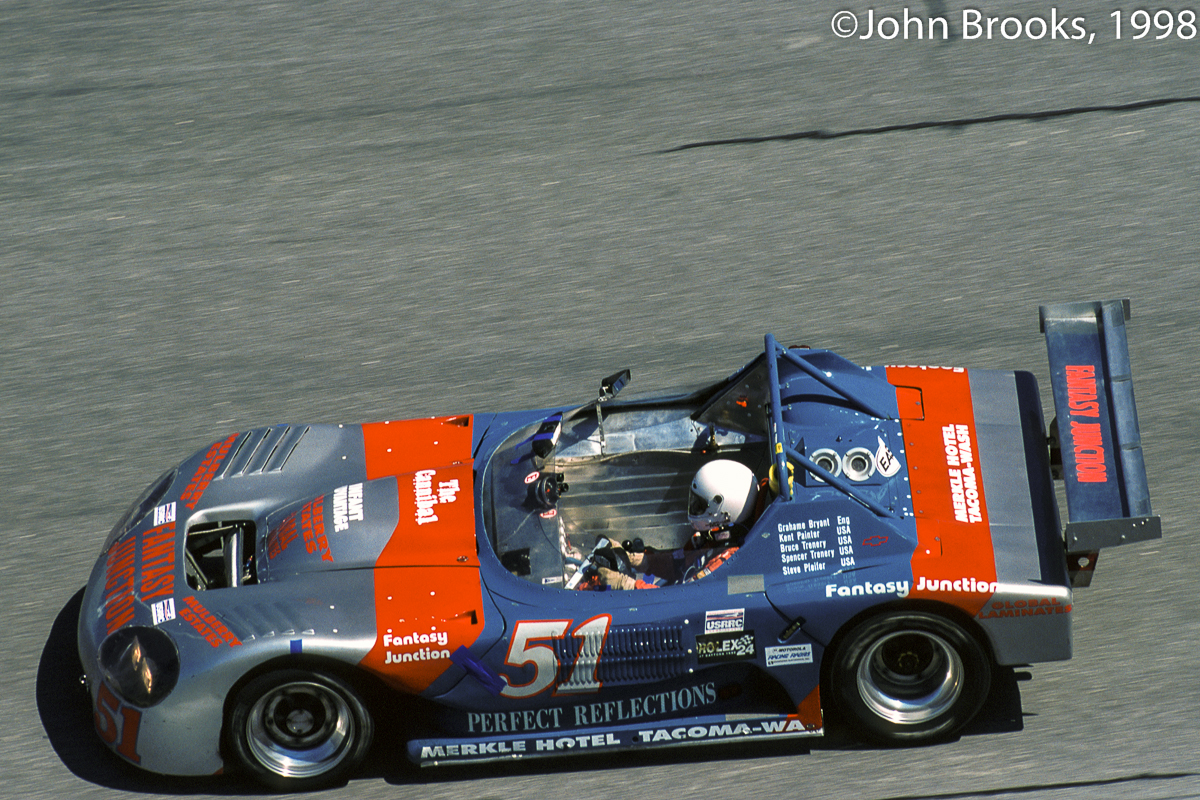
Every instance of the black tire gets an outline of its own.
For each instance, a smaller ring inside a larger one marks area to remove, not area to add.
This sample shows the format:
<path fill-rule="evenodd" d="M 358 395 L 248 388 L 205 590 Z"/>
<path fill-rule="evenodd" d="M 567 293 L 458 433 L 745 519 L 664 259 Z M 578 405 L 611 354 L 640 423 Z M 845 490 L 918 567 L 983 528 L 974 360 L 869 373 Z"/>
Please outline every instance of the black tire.
<path fill-rule="evenodd" d="M 867 619 L 850 629 L 837 647 L 827 676 L 834 713 L 860 738 L 889 745 L 916 745 L 948 738 L 973 719 L 988 695 L 991 679 L 991 659 L 979 641 L 957 624 L 944 617 L 921 611 L 892 612 Z"/>
<path fill-rule="evenodd" d="M 348 683 L 333 675 L 316 671 L 289 669 L 264 674 L 252 680 L 239 690 L 230 708 L 226 733 L 229 750 L 249 773 L 273 789 L 289 791 L 304 791 L 344 783 L 367 754 L 374 734 L 373 720 L 358 694 Z"/>

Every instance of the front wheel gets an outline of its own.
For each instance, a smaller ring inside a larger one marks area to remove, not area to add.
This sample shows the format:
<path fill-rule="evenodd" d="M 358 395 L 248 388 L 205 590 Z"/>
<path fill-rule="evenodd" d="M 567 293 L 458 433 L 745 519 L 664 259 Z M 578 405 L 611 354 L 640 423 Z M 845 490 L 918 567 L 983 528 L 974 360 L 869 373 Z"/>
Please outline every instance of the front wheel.
<path fill-rule="evenodd" d="M 272 788 L 293 791 L 320 788 L 344 782 L 367 754 L 373 735 L 373 723 L 370 715 L 356 691 L 340 678 L 322 672 L 302 670 L 282 670 L 257 677 L 239 690 L 231 708 L 227 729 L 227 741 L 231 751 L 249 772 Z"/>
<path fill-rule="evenodd" d="M 987 697 L 991 678 L 991 660 L 981 644 L 957 624 L 941 616 L 921 611 L 893 612 L 865 620 L 850 630 L 837 648 L 828 675 L 835 709 L 854 731 L 871 740 L 888 744 L 919 744 L 949 737 L 973 718 Z"/>

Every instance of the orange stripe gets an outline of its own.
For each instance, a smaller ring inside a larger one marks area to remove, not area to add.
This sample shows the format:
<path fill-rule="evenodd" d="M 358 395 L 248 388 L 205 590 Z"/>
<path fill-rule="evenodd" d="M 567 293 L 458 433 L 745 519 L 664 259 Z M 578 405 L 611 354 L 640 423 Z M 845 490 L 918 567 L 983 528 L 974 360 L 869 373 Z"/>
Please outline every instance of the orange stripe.
<path fill-rule="evenodd" d="M 399 513 L 396 528 L 375 564 L 376 643 L 361 663 L 398 688 L 414 693 L 424 691 L 452 665 L 448 654 L 475 642 L 484 627 L 484 611 L 475 536 L 473 473 L 471 458 L 471 416 L 385 422 L 363 425 L 367 479 L 396 475 Z"/>
<path fill-rule="evenodd" d="M 797 707 L 797 717 L 806 730 L 817 730 L 823 728 L 823 719 L 819 689 L 817 685 Z"/>
<path fill-rule="evenodd" d="M 421 469 L 471 460 L 471 416 L 442 417 L 369 423 L 362 426 L 363 432 L 367 479 L 414 472 Z"/>
<path fill-rule="evenodd" d="M 923 407 L 923 419 L 901 419 L 919 544 L 912 558 L 913 585 L 909 596 L 933 599 L 952 604 L 975 616 L 990 597 L 990 592 L 969 590 L 975 585 L 996 581 L 995 558 L 986 506 L 974 414 L 971 400 L 969 374 L 964 370 L 914 367 L 887 367 L 888 381 L 897 386 L 920 388 Z M 947 592 L 917 588 L 922 578 L 941 587 L 944 580 L 950 582 Z M 959 589 L 952 589 L 957 580 Z"/>

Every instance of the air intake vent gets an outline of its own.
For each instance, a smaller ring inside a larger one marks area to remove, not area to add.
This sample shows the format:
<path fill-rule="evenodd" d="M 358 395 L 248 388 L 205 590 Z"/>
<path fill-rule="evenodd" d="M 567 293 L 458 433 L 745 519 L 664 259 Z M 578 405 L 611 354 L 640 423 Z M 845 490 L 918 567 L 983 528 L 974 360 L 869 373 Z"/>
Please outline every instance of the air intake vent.
<path fill-rule="evenodd" d="M 571 636 L 554 640 L 554 648 L 567 673 L 589 670 L 595 666 L 597 681 L 606 686 L 658 681 L 678 677 L 685 674 L 687 649 L 684 645 L 682 628 L 677 626 L 625 626 L 611 628 L 604 642 L 602 654 L 592 652 L 586 637 Z M 560 675 L 560 682 L 570 679 L 570 674 Z"/>
<path fill-rule="evenodd" d="M 252 430 L 244 434 L 213 480 L 282 471 L 286 462 L 310 428 L 285 425 L 277 425 L 272 427 Z"/>

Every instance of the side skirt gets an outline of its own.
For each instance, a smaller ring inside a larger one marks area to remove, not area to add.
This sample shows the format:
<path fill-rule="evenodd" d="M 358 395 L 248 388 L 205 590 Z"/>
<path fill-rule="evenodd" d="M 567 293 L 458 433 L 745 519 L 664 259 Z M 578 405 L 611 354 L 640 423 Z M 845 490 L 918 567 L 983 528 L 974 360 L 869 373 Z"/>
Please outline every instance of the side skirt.
<path fill-rule="evenodd" d="M 726 742 L 730 740 L 774 740 L 822 735 L 823 727 L 806 727 L 796 714 L 763 716 L 751 715 L 717 715 L 658 721 L 654 723 L 561 731 L 556 733 L 414 740 L 407 744 L 408 759 L 421 766 L 495 762 L 521 758 L 545 757 L 594 751 L 614 752 Z"/>

